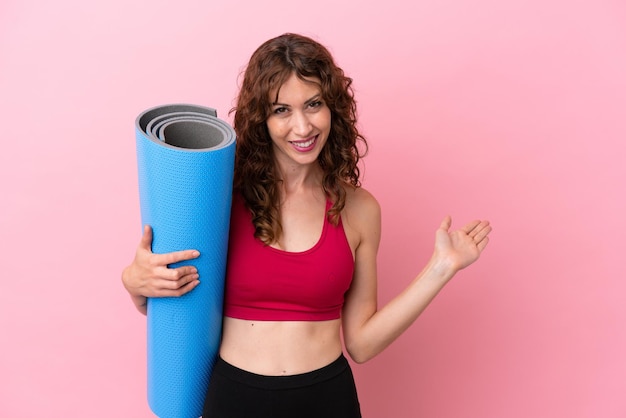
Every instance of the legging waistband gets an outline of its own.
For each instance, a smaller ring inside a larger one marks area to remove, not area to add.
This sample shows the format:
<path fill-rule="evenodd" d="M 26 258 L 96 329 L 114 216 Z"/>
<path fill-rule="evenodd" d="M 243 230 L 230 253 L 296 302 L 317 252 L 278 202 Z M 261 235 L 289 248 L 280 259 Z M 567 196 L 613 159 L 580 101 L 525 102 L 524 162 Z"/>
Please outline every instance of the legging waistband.
<path fill-rule="evenodd" d="M 280 390 L 310 386 L 333 378 L 340 374 L 350 367 L 348 362 L 343 353 L 335 361 L 319 369 L 300 374 L 283 376 L 267 376 L 253 373 L 236 367 L 225 361 L 219 356 L 213 369 L 213 374 L 217 373 L 226 378 L 257 388 L 269 390 Z"/>

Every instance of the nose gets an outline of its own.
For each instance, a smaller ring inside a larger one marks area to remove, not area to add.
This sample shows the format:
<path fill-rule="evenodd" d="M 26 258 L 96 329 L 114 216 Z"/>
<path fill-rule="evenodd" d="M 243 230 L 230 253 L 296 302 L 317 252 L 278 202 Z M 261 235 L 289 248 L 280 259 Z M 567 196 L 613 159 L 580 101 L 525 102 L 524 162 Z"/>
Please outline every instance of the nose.
<path fill-rule="evenodd" d="M 292 127 L 293 132 L 298 136 L 302 138 L 307 138 L 312 131 L 312 124 L 309 116 L 305 112 L 299 111 L 295 111 L 293 115 L 292 122 L 293 122 Z"/>

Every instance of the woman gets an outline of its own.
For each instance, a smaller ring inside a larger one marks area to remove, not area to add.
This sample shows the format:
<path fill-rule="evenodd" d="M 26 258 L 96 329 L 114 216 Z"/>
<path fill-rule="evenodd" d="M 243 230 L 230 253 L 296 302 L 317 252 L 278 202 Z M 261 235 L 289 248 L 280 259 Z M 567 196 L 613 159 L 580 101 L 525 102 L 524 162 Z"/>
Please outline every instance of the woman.
<path fill-rule="evenodd" d="M 360 156 L 358 142 L 366 143 L 356 128 L 356 108 L 350 80 L 334 63 L 329 51 L 310 38 L 287 33 L 264 43 L 255 51 L 247 67 L 235 109 L 234 126 L 237 136 L 234 189 L 224 310 L 223 337 L 207 396 L 204 417 L 361 417 L 352 373 L 342 351 L 341 332 L 348 355 L 359 364 L 377 355 L 406 330 L 456 272 L 476 261 L 486 246 L 491 228 L 487 221 L 474 221 L 457 231 L 450 231 L 451 219 L 446 217 L 436 232 L 433 256 L 422 271 L 395 300 L 378 309 L 376 259 L 380 236 L 380 208 L 374 197 L 360 186 L 358 164 Z M 195 249 L 166 254 L 151 254 L 151 230 L 147 226 L 133 262 L 123 271 L 123 282 L 139 311 L 146 313 L 146 297 L 178 296 L 193 290 L 201 282 L 193 266 L 167 268 L 168 264 L 197 257 Z"/>

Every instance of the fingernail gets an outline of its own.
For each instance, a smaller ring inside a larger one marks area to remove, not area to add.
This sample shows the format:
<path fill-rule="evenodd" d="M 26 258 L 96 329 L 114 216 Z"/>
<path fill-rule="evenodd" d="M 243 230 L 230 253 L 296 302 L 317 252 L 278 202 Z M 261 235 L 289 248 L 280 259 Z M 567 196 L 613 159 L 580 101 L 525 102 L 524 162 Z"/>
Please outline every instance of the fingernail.
<path fill-rule="evenodd" d="M 192 255 L 195 257 L 197 257 L 201 254 L 197 251 L 193 251 Z"/>

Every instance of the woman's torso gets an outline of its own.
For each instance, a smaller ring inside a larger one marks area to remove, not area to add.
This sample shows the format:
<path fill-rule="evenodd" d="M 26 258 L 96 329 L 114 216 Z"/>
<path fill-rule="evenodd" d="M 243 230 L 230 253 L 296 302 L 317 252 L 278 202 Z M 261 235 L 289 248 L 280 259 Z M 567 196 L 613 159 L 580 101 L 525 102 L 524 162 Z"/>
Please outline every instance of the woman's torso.
<path fill-rule="evenodd" d="M 304 320 L 257 320 L 241 319 L 225 316 L 223 326 L 223 335 L 220 350 L 220 356 L 229 363 L 237 367 L 257 374 L 278 376 L 303 373 L 320 368 L 332 362 L 341 354 L 342 346 L 340 337 L 341 319 L 318 320 L 314 321 Z M 322 195 L 305 198 L 300 197 L 286 201 L 282 208 L 281 221 L 283 228 L 283 234 L 279 243 L 272 245 L 275 249 L 289 253 L 298 253 L 305 252 L 318 244 L 324 227 L 326 206 L 326 198 Z M 358 234 L 346 220 L 345 212 L 349 207 L 348 203 L 342 214 L 342 227 L 353 258 L 358 244 Z"/>

